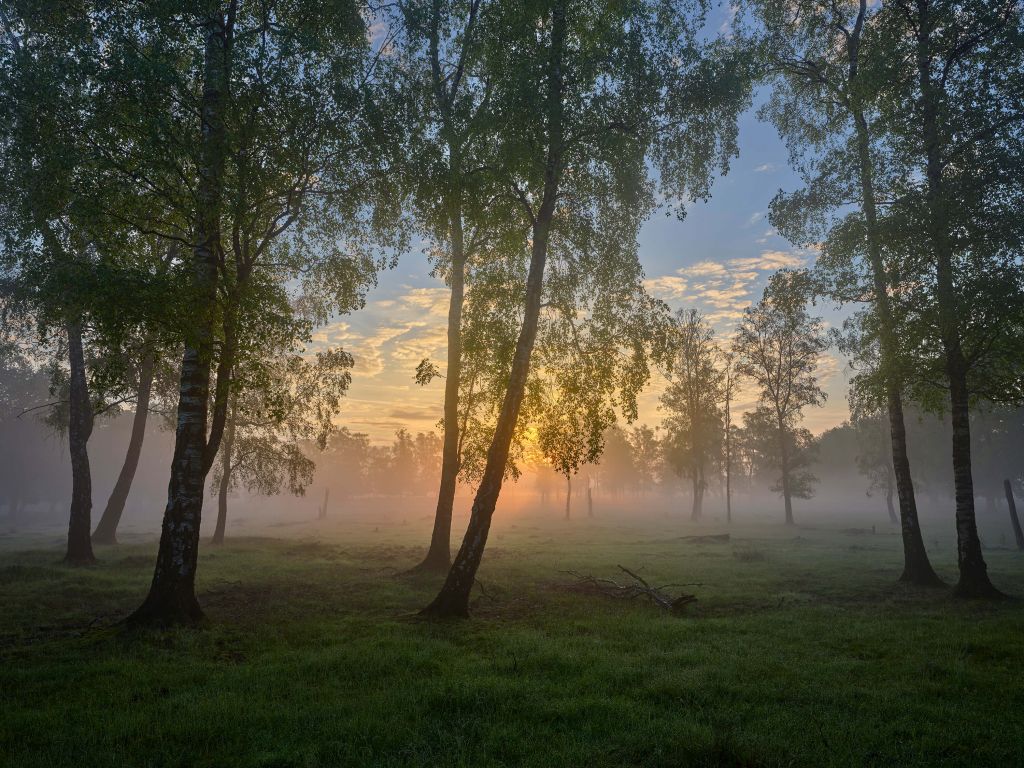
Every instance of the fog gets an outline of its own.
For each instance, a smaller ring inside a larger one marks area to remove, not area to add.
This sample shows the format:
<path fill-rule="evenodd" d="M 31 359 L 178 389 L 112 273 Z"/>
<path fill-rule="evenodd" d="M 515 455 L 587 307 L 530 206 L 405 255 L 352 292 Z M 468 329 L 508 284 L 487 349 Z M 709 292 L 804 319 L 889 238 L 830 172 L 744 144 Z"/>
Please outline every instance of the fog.
<path fill-rule="evenodd" d="M 440 457 L 438 441 L 405 434 L 411 453 L 404 457 L 399 437 L 394 444 L 364 444 L 365 454 L 358 456 L 334 439 L 323 452 L 308 444 L 304 449 L 317 466 L 312 481 L 301 494 L 281 493 L 267 495 L 236 486 L 228 495 L 228 536 L 305 536 L 328 530 L 343 537 L 345 527 L 369 531 L 405 525 L 429 531 L 435 508 Z M 573 475 L 569 524 L 629 524 L 683 534 L 690 529 L 727 528 L 722 467 L 710 471 L 702 518 L 691 520 L 691 482 L 660 465 L 646 482 L 640 477 L 632 455 L 618 453 Z M 66 438 L 48 426 L 37 413 L 12 410 L 0 422 L 0 532 L 6 535 L 64 536 L 72 479 Z M 825 527 L 898 536 L 900 526 L 890 518 L 885 485 L 874 485 L 858 466 L 869 451 L 884 456 L 888 448 L 884 431 L 873 445 L 860 445 L 853 428 L 845 424 L 815 437 L 815 456 L 808 469 L 816 477 L 811 498 L 793 501 L 798 527 Z M 947 467 L 948 422 L 931 415 L 916 414 L 908 420 L 911 463 L 925 538 L 930 546 L 955 546 L 953 487 Z M 979 527 L 985 547 L 1006 547 L 1013 537 L 1002 479 L 1015 477 L 1022 439 L 1006 436 L 990 423 L 993 419 L 1022 422 L 1024 410 L 976 415 L 974 471 Z M 159 530 L 167 495 L 167 481 L 174 437 L 165 418 L 150 418 L 140 460 L 118 533 L 122 538 L 152 538 Z M 566 479 L 544 465 L 522 466 L 519 478 L 506 478 L 495 516 L 495 528 L 526 523 L 566 524 Z M 131 426 L 131 411 L 99 420 L 90 442 L 94 520 L 99 518 L 123 463 Z M 768 467 L 734 467 L 732 482 L 732 521 L 737 524 L 782 525 L 782 499 L 771 487 L 776 473 Z M 474 485 L 461 481 L 454 510 L 453 540 L 457 541 L 468 519 Z M 216 484 L 210 479 L 202 528 L 204 537 L 212 532 L 217 509 Z M 325 518 L 319 518 L 326 490 L 328 497 Z"/>

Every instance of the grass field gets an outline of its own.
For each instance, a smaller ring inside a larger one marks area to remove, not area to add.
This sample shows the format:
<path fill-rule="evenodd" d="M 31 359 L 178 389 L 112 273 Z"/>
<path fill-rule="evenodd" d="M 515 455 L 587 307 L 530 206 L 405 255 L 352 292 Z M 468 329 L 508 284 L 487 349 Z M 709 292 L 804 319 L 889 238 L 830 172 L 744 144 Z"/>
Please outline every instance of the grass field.
<path fill-rule="evenodd" d="M 735 528 L 728 543 L 695 543 L 666 532 L 664 523 L 546 522 L 525 517 L 494 531 L 471 621 L 432 624 L 413 617 L 437 589 L 437 581 L 395 576 L 415 562 L 426 530 L 420 526 L 329 525 L 280 529 L 277 537 L 238 537 L 222 549 L 203 548 L 199 591 L 210 625 L 200 630 L 128 635 L 115 624 L 145 595 L 156 548 L 152 539 L 99 550 L 100 564 L 87 570 L 63 567 L 54 540 L 5 538 L 0 551 L 0 758 L 5 766 L 744 766 L 1011 766 L 1024 764 L 1024 604 L 959 603 L 942 590 L 921 592 L 897 586 L 900 541 L 895 534 L 773 526 Z M 700 598 L 683 616 L 672 616 L 650 604 L 571 592 L 566 569 L 614 577 L 619 563 L 658 583 L 679 582 Z M 1009 593 L 1024 597 L 1024 556 L 998 548 L 985 553 L 994 582 Z M 951 548 L 934 555 L 943 577 L 953 580 Z M 678 535 L 722 532 L 711 525 L 677 530 Z"/>

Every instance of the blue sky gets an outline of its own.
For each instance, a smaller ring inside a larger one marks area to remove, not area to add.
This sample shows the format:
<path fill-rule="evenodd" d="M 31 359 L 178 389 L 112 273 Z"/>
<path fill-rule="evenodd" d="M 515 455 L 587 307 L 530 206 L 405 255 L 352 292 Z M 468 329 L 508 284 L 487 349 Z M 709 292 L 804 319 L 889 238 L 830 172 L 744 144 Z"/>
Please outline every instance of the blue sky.
<path fill-rule="evenodd" d="M 684 222 L 657 212 L 640 232 L 640 252 L 649 290 L 675 308 L 696 307 L 708 316 L 721 336 L 727 335 L 745 306 L 758 298 L 772 271 L 782 266 L 811 265 L 814 253 L 798 249 L 773 232 L 767 220 L 768 204 L 778 189 L 795 190 L 800 181 L 788 167 L 786 150 L 772 126 L 759 122 L 753 109 L 742 116 L 740 123 L 740 155 L 728 175 L 715 181 L 710 202 L 691 205 Z M 443 382 L 437 381 L 423 389 L 413 382 L 414 366 L 426 356 L 443 363 L 448 292 L 442 281 L 430 276 L 426 257 L 417 250 L 402 256 L 396 269 L 381 274 L 378 287 L 369 294 L 366 308 L 319 331 L 316 339 L 346 347 L 357 360 L 352 385 L 342 421 L 352 430 L 368 433 L 374 441 L 388 442 L 400 425 L 418 431 L 434 429 L 441 412 Z M 845 363 L 832 355 L 823 361 L 819 377 L 829 396 L 825 407 L 807 411 L 805 424 L 816 434 L 847 419 Z M 640 400 L 640 422 L 654 425 L 661 421 L 657 400 L 665 382 L 656 374 Z M 844 314 L 820 305 L 816 310 L 832 325 L 840 323 Z M 741 392 L 736 413 L 754 406 L 754 392 Z"/>

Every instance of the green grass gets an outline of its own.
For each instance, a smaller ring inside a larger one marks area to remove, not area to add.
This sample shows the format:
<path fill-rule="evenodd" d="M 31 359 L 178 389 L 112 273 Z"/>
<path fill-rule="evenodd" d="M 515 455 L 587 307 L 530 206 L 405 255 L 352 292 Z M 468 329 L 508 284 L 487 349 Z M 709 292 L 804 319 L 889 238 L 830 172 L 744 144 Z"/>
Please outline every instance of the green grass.
<path fill-rule="evenodd" d="M 346 525 L 289 529 L 290 538 L 244 538 L 202 553 L 199 592 L 210 626 L 197 630 L 126 635 L 116 624 L 145 595 L 156 544 L 148 540 L 99 551 L 100 565 L 78 570 L 57 564 L 59 549 L 6 538 L 0 556 L 0 764 L 12 766 L 705 766 L 1010 766 L 1024 759 L 1024 608 L 1017 600 L 993 604 L 956 601 L 943 591 L 916 591 L 894 585 L 900 560 L 898 536 L 764 526 L 735 529 L 730 543 L 698 543 L 672 538 L 665 523 L 547 522 L 524 518 L 496 529 L 481 575 L 472 620 L 430 624 L 412 616 L 436 592 L 436 580 L 411 580 L 393 575 L 416 562 L 424 526 Z M 651 605 L 571 592 L 565 569 L 613 577 L 620 562 L 656 582 L 700 582 L 684 588 L 701 598 L 684 616 L 671 616 Z M 986 552 L 993 581 L 1011 594 L 1024 595 L 1024 557 L 1006 549 Z M 951 581 L 947 546 L 935 558 Z"/>

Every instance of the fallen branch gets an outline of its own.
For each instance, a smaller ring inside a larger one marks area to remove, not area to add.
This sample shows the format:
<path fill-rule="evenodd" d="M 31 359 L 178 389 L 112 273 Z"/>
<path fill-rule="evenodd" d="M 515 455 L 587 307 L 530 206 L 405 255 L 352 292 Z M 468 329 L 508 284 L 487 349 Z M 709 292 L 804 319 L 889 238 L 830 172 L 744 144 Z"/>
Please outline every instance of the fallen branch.
<path fill-rule="evenodd" d="M 689 604 L 698 600 L 695 595 L 684 593 L 674 598 L 664 591 L 668 588 L 688 585 L 675 585 L 653 586 L 637 574 L 624 566 L 618 565 L 619 569 L 633 579 L 634 583 L 621 584 L 610 578 L 599 578 L 574 571 L 565 572 L 577 580 L 573 583 L 565 586 L 569 590 L 593 594 L 600 594 L 619 599 L 647 598 L 663 609 L 673 613 L 681 613 Z"/>

